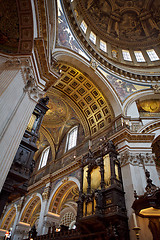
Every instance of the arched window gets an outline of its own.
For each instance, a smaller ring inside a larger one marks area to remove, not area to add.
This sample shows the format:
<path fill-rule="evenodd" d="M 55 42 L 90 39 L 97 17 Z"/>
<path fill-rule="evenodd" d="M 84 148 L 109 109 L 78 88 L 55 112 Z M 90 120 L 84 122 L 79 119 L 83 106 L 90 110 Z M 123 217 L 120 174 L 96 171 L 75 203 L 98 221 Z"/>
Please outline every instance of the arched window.
<path fill-rule="evenodd" d="M 38 169 L 39 169 L 45 166 L 47 162 L 49 154 L 50 149 L 50 145 L 49 147 L 45 148 L 42 153 L 41 155 L 41 159 L 40 160 Z"/>
<path fill-rule="evenodd" d="M 66 144 L 66 151 L 67 151 L 76 146 L 77 140 L 78 126 L 73 127 L 69 132 L 68 132 Z"/>

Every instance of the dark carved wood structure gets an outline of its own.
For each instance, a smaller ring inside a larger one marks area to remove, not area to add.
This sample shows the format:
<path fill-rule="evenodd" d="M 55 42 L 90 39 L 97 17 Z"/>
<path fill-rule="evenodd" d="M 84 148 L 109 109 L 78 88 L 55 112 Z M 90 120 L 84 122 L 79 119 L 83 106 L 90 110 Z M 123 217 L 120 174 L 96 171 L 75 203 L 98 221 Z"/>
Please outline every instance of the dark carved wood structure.
<path fill-rule="evenodd" d="M 48 109 L 47 104 L 49 99 L 47 96 L 46 98 L 42 98 L 36 106 L 33 112 L 29 122 L 18 149 L 7 177 L 1 192 L 0 195 L 0 215 L 1 215 L 4 207 L 7 202 L 7 201 L 11 201 L 20 196 L 24 195 L 24 194 L 27 190 L 27 183 L 33 170 L 34 166 L 34 162 L 33 157 L 37 149 L 36 143 L 38 138 L 38 134 L 43 118 L 43 117 Z"/>
<path fill-rule="evenodd" d="M 153 240 L 159 240 L 160 234 L 160 188 L 156 186 L 153 184 L 151 179 L 150 178 L 150 174 L 148 170 L 145 171 L 147 181 L 147 185 L 145 189 L 147 191 L 143 194 L 145 195 L 138 196 L 135 191 L 135 200 L 132 206 L 132 207 L 135 211 L 135 213 L 142 217 L 146 217 L 149 218 L 149 227 L 151 231 L 153 236 Z M 159 210 L 156 213 L 155 215 L 155 210 Z"/>
<path fill-rule="evenodd" d="M 81 187 L 78 202 L 77 225 L 81 232 L 91 233 L 95 233 L 95 235 L 99 232 L 104 232 L 102 235 L 100 234 L 98 239 L 129 239 L 128 231 L 127 216 L 126 212 L 124 194 L 121 173 L 120 166 L 119 162 L 117 158 L 117 153 L 112 141 L 102 143 L 98 150 L 93 153 L 90 150 L 87 155 L 83 157 L 81 168 Z"/>

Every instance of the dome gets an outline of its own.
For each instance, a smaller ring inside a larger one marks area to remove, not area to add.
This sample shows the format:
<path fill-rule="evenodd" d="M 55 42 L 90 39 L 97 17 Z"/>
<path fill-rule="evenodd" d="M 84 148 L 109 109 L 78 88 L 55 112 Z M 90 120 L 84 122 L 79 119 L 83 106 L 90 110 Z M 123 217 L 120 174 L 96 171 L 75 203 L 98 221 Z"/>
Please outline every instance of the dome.
<path fill-rule="evenodd" d="M 160 81 L 159 75 L 160 55 L 160 17 L 160 2 L 156 0 L 152 1 L 144 0 L 133 0 L 129 1 L 123 0 L 104 0 L 97 1 L 95 0 L 81 0 L 77 1 L 73 0 L 63 1 L 61 2 L 66 12 L 69 24 L 78 41 L 88 54 L 97 62 L 110 70 L 117 75 L 128 77 L 132 81 L 138 81 L 148 83 Z"/>

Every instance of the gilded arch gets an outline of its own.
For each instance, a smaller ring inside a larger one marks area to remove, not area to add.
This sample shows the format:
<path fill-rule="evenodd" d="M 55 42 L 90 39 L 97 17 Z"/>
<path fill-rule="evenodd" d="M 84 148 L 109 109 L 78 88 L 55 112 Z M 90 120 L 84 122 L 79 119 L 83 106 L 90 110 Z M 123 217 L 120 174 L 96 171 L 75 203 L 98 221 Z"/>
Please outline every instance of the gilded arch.
<path fill-rule="evenodd" d="M 22 222 L 30 224 L 30 226 L 33 226 L 37 219 L 38 219 L 41 209 L 41 201 L 42 201 L 40 197 L 39 196 L 35 194 L 35 195 L 33 194 L 29 200 L 27 202 L 24 207 L 22 211 L 22 213 L 20 217 L 20 222 Z"/>
<path fill-rule="evenodd" d="M 16 216 L 16 211 L 17 213 L 16 207 L 12 205 L 11 207 L 7 212 L 4 217 L 2 221 L 1 226 L 0 228 L 2 229 L 9 230 L 10 228 L 13 224 Z"/>

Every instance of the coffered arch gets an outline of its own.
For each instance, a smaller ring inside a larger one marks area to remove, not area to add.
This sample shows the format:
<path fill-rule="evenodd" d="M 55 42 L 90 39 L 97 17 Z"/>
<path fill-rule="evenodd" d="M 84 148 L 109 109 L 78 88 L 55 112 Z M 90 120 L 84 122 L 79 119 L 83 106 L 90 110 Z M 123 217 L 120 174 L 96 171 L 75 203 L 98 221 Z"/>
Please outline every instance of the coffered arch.
<path fill-rule="evenodd" d="M 94 69 L 91 65 L 91 59 L 90 62 L 85 58 L 74 52 L 68 49 L 60 48 L 56 48 L 53 56 L 61 63 L 61 62 L 66 63 L 68 63 L 75 68 L 87 75 L 90 80 L 95 84 L 97 88 L 101 89 L 101 92 L 105 98 L 109 100 L 110 103 L 112 103 L 112 109 L 114 113 L 115 116 L 118 116 L 122 111 L 122 104 L 119 98 L 117 93 L 114 89 L 110 83 L 101 73 L 96 67 L 97 67 L 97 63 L 95 60 L 95 67 Z"/>
<path fill-rule="evenodd" d="M 61 78 L 55 83 L 54 88 L 59 90 L 61 92 L 69 97 L 78 107 L 81 111 L 85 117 L 85 120 L 86 118 L 90 130 L 90 134 L 92 135 L 98 132 L 99 130 L 104 129 L 108 126 L 113 119 L 114 117 L 114 113 L 112 108 L 108 100 L 93 82 L 89 77 L 87 74 L 83 73 L 76 68 L 73 67 L 63 62 L 59 64 L 59 68 L 61 72 Z"/>

